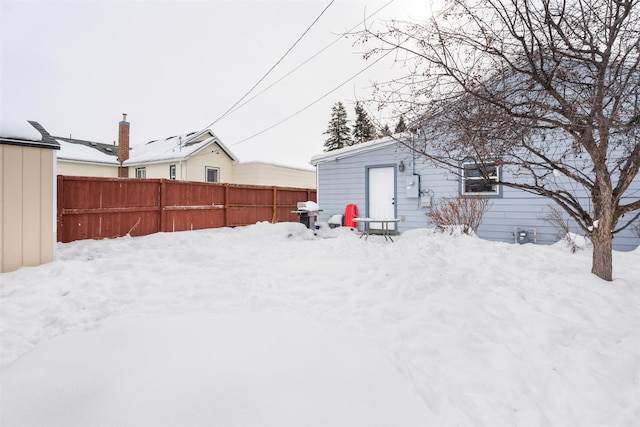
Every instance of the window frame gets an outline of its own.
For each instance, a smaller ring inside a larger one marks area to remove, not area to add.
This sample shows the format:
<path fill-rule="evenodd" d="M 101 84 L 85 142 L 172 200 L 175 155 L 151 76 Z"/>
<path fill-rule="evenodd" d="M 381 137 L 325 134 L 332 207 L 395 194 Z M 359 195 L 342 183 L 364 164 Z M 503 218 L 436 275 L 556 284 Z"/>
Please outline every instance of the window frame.
<path fill-rule="evenodd" d="M 146 167 L 136 167 L 135 170 L 135 177 L 138 179 L 145 179 L 146 177 Z"/>
<path fill-rule="evenodd" d="M 469 159 L 460 163 L 459 173 L 460 175 L 460 195 L 465 196 L 498 197 L 502 197 L 502 186 L 500 183 L 502 172 L 502 164 L 498 161 L 476 160 Z M 468 181 L 482 181 L 487 184 L 491 184 L 492 191 L 466 191 L 466 185 Z M 489 175 L 488 179 L 482 176 L 481 172 L 477 173 L 479 176 L 469 176 L 465 172 L 468 170 L 480 171 L 480 168 L 489 166 L 485 170 L 490 170 L 490 168 L 495 168 L 495 176 Z M 477 166 L 474 168 L 467 168 L 468 165 Z"/>
<path fill-rule="evenodd" d="M 221 182 L 220 177 L 220 168 L 218 167 L 205 166 L 205 182 L 214 183 L 219 183 Z M 209 178 L 209 171 L 214 171 L 216 176 L 216 180 L 215 181 L 211 181 L 207 178 Z"/>

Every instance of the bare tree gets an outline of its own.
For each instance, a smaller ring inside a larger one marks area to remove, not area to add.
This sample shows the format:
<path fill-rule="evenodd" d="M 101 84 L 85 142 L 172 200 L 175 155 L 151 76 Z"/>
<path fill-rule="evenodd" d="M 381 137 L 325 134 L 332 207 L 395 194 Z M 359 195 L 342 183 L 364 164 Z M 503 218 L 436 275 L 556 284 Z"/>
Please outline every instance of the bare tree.
<path fill-rule="evenodd" d="M 388 22 L 385 31 L 363 30 L 360 40 L 379 43 L 367 56 L 395 50 L 407 67 L 406 77 L 377 85 L 376 92 L 380 102 L 422 122 L 425 145 L 414 147 L 424 156 L 455 171 L 464 159 L 498 160 L 507 172 L 501 175 L 499 184 L 549 198 L 567 213 L 590 238 L 593 244 L 592 273 L 606 280 L 612 280 L 612 240 L 614 234 L 629 226 L 640 216 L 640 198 L 628 190 L 640 167 L 640 14 L 636 0 L 448 0 L 446 9 L 428 23 Z"/>
<path fill-rule="evenodd" d="M 571 232 L 570 222 L 563 213 L 564 211 L 556 205 L 550 205 L 548 214 L 542 219 L 544 220 L 553 226 L 558 230 L 558 238 L 566 242 L 572 253 L 574 253 L 578 250 L 583 248 L 576 241 L 580 236 L 577 235 Z"/>
<path fill-rule="evenodd" d="M 474 197 L 465 197 L 459 196 L 455 198 L 444 198 L 426 214 L 428 222 L 434 225 L 442 231 L 452 230 L 458 226 L 463 234 L 475 235 L 481 223 L 484 215 L 491 205 L 489 199 L 483 198 L 478 196 Z"/>

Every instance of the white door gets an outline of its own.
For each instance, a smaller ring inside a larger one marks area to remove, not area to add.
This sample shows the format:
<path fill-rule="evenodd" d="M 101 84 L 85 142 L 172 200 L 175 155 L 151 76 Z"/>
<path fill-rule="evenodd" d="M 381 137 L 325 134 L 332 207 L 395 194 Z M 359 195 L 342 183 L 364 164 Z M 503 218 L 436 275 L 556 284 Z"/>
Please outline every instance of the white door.
<path fill-rule="evenodd" d="M 393 167 L 382 167 L 378 168 L 368 168 L 368 183 L 369 181 L 368 194 L 369 208 L 368 217 L 375 219 L 390 219 L 395 218 L 395 172 Z M 382 229 L 382 223 L 371 223 L 370 226 L 373 229 Z M 395 231 L 395 224 L 390 222 L 389 229 Z"/>

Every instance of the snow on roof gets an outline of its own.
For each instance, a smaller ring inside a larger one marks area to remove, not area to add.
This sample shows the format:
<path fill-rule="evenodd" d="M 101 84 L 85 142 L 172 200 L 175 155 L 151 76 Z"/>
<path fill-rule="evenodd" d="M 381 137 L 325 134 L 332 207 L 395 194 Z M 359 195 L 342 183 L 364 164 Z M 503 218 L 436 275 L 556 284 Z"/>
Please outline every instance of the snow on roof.
<path fill-rule="evenodd" d="M 13 121 L 3 121 L 0 124 L 0 137 L 22 139 L 32 141 L 42 141 L 42 136 L 27 120 Z"/>
<path fill-rule="evenodd" d="M 173 136 L 165 139 L 156 140 L 143 144 L 132 145 L 128 160 L 125 163 L 129 164 L 134 163 L 143 163 L 188 157 L 188 156 L 202 147 L 200 144 L 189 146 L 185 146 L 185 141 L 188 135 Z"/>
<path fill-rule="evenodd" d="M 77 143 L 73 143 L 56 137 L 56 141 L 60 144 L 60 150 L 57 156 L 59 160 L 64 160 L 84 162 L 108 164 L 117 166 L 119 163 L 117 159 L 117 147 L 113 148 L 116 155 L 108 155 L 99 150 L 89 146 Z"/>
<path fill-rule="evenodd" d="M 124 164 L 131 165 L 185 159 L 207 146 L 215 144 L 234 161 L 239 162 L 235 155 L 208 129 L 203 131 L 174 136 L 141 144 L 131 144 L 129 158 Z M 117 153 L 118 147 L 113 145 L 114 154 L 108 154 L 98 148 L 106 144 L 93 143 L 89 141 L 74 140 L 73 142 L 66 138 L 57 137 L 57 141 L 60 145 L 61 149 L 58 155 L 58 159 L 63 160 L 118 165 Z"/>
<path fill-rule="evenodd" d="M 331 161 L 347 157 L 395 144 L 405 136 L 404 134 L 397 134 L 399 135 L 389 136 L 342 148 L 343 149 L 334 150 L 315 155 L 311 158 L 310 163 L 315 166 L 319 163 Z"/>
<path fill-rule="evenodd" d="M 208 145 L 215 143 L 230 157 L 237 162 L 235 157 L 218 139 L 211 131 L 207 130 L 203 132 L 185 134 L 171 137 L 159 140 L 151 141 L 145 144 L 133 145 L 130 152 L 130 158 L 124 164 L 132 164 L 153 162 L 187 158 Z"/>

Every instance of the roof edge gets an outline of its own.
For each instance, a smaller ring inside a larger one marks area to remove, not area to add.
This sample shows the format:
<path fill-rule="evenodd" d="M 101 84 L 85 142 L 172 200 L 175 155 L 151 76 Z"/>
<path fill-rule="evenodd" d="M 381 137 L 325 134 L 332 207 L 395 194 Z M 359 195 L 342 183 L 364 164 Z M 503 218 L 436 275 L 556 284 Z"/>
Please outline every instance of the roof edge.
<path fill-rule="evenodd" d="M 317 164 L 326 162 L 333 161 L 363 153 L 399 143 L 401 138 L 401 134 L 400 136 L 389 136 L 342 148 L 343 149 L 334 150 L 311 156 L 310 164 L 317 167 Z"/>
<path fill-rule="evenodd" d="M 42 143 L 45 145 L 51 146 L 51 148 L 55 147 L 60 148 L 59 143 L 50 135 L 48 131 L 46 131 L 42 125 L 35 121 L 28 120 L 28 123 L 32 126 L 41 134 L 42 138 Z"/>

